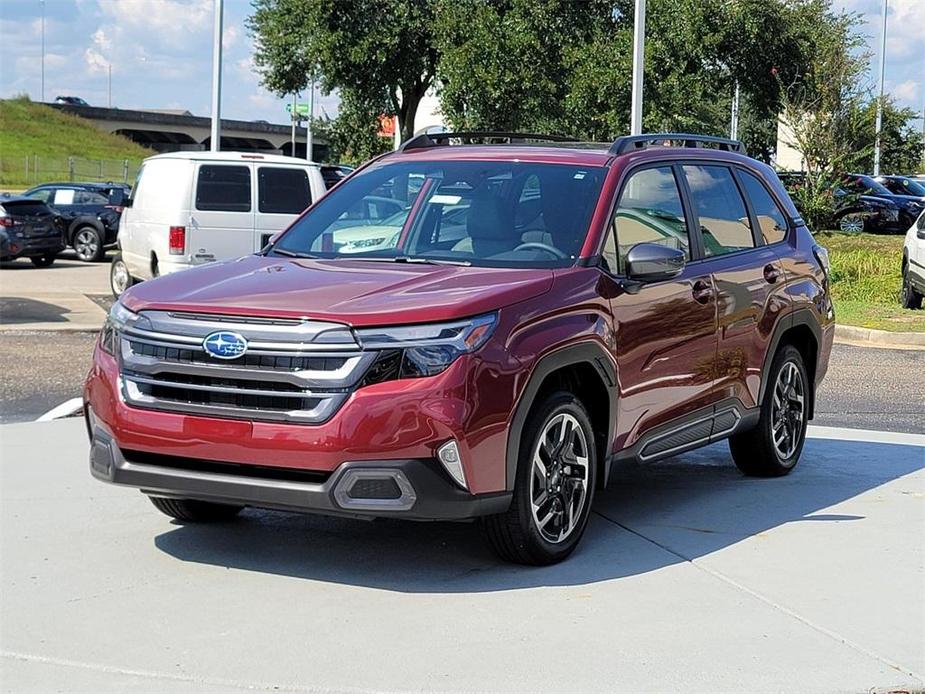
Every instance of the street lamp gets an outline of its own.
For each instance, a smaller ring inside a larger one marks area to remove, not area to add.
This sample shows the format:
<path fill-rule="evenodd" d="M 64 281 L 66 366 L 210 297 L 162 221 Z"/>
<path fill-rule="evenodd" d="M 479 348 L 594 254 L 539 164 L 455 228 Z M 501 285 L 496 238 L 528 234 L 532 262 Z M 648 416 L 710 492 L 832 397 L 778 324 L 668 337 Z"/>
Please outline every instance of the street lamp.
<path fill-rule="evenodd" d="M 222 62 L 222 35 L 223 13 L 223 0 L 214 0 L 213 54 L 212 94 L 210 150 L 214 152 L 220 151 L 221 126 L 220 121 Z"/>
<path fill-rule="evenodd" d="M 881 142 L 882 116 L 883 110 L 884 88 L 886 53 L 887 16 L 888 0 L 883 0 L 882 26 L 880 71 L 879 80 L 879 96 L 877 106 L 875 133 L 875 139 L 873 173 L 875 177 L 880 174 Z"/>
<path fill-rule="evenodd" d="M 646 0 L 635 0 L 633 61 L 630 135 L 638 135 L 642 133 L 642 121 L 644 61 L 645 23 Z"/>
<path fill-rule="evenodd" d="M 41 0 L 41 80 L 41 101 L 45 103 L 45 0 Z"/>

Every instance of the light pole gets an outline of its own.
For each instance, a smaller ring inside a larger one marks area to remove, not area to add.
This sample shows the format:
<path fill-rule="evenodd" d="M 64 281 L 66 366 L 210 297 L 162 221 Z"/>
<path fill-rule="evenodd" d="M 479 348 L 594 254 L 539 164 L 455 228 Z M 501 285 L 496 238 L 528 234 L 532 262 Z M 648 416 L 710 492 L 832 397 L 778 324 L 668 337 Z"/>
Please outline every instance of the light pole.
<path fill-rule="evenodd" d="M 295 158 L 296 138 L 296 131 L 298 119 L 297 104 L 297 93 L 293 92 L 292 108 L 291 113 L 291 156 Z"/>
<path fill-rule="evenodd" d="M 112 66 L 111 62 L 108 62 L 108 106 L 111 110 L 112 106 Z"/>
<path fill-rule="evenodd" d="M 45 103 L 45 0 L 41 0 L 41 101 Z"/>
<path fill-rule="evenodd" d="M 888 0 L 883 0 L 882 27 L 880 72 L 879 79 L 879 95 L 877 107 L 875 130 L 875 139 L 873 173 L 877 177 L 880 173 L 881 147 L 881 136 L 884 90 L 886 51 L 887 18 Z"/>
<path fill-rule="evenodd" d="M 634 36 L 632 84 L 630 135 L 638 135 L 642 133 L 642 121 L 644 62 L 645 22 L 646 0 L 635 0 Z"/>
<path fill-rule="evenodd" d="M 212 94 L 210 150 L 214 152 L 220 151 L 221 126 L 220 122 L 222 63 L 222 35 L 223 13 L 223 0 L 214 0 L 213 54 Z"/>
<path fill-rule="evenodd" d="M 738 130 L 739 110 L 740 94 L 739 83 L 736 79 L 735 86 L 734 96 L 731 109 L 730 139 L 734 140 L 738 140 Z"/>
<path fill-rule="evenodd" d="M 309 85 L 310 90 L 309 99 L 309 104 L 308 117 L 306 129 L 306 160 L 312 161 L 313 151 L 313 131 L 312 126 L 314 109 L 313 111 L 315 86 L 314 79 L 312 78 Z"/>

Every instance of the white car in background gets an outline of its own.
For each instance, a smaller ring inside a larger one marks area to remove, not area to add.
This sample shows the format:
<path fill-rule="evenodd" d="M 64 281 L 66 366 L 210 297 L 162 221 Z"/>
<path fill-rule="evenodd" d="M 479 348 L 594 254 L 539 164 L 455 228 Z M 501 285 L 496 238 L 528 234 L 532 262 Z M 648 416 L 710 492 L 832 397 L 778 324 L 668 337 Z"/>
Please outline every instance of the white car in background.
<path fill-rule="evenodd" d="M 902 263 L 902 274 L 901 303 L 904 308 L 913 309 L 921 308 L 925 291 L 925 211 L 923 211 L 913 225 L 907 232 L 904 243 Z"/>

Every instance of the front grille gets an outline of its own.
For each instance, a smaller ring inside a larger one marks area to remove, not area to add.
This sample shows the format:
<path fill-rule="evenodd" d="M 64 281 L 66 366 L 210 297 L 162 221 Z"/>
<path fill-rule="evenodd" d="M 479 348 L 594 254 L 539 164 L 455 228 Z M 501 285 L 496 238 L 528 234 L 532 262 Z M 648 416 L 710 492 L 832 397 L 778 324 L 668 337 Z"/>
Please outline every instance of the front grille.
<path fill-rule="evenodd" d="M 122 454 L 128 462 L 181 470 L 255 478 L 321 484 L 330 478 L 331 472 L 234 463 L 221 461 L 209 461 L 200 459 L 154 453 L 138 450 L 122 449 Z"/>
<path fill-rule="evenodd" d="M 363 352 L 346 326 L 312 321 L 292 321 L 278 322 L 260 319 L 251 324 L 238 317 L 226 320 L 219 316 L 151 311 L 142 313 L 120 335 L 120 356 L 123 393 L 127 402 L 136 407 L 238 419 L 283 421 L 307 424 L 323 423 L 342 406 L 376 357 L 376 352 Z M 217 331 L 233 331 L 243 336 L 251 347 L 239 358 L 228 360 L 214 358 L 203 348 L 203 339 Z"/>

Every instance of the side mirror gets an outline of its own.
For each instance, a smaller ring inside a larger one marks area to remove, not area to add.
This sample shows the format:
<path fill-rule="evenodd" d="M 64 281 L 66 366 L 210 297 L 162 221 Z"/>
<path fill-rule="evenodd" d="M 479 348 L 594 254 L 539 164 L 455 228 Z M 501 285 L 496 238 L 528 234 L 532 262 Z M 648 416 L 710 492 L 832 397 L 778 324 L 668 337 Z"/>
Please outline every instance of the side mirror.
<path fill-rule="evenodd" d="M 686 257 L 684 251 L 653 243 L 639 243 L 631 248 L 626 257 L 626 271 L 629 279 L 640 282 L 657 282 L 671 279 L 679 275 L 685 267 Z"/>

